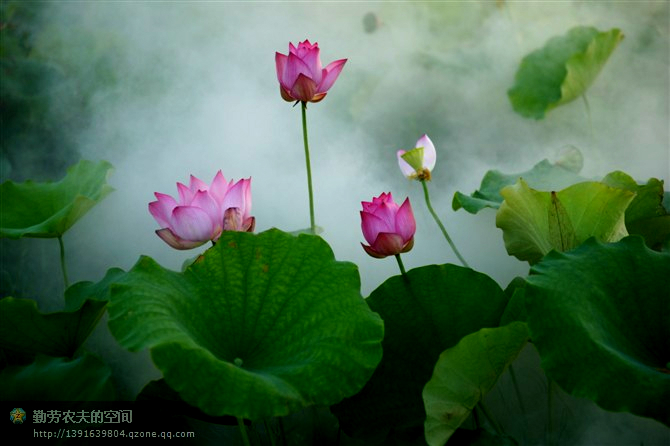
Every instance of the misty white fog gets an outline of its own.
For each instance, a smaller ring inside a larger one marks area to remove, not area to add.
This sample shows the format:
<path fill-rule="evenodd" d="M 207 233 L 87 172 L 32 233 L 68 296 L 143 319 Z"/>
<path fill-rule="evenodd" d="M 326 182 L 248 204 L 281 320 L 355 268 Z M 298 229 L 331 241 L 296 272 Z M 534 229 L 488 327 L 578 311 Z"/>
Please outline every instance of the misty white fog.
<path fill-rule="evenodd" d="M 453 193 L 477 190 L 485 171 L 523 172 L 546 157 L 553 161 L 565 145 L 576 145 L 584 155 L 583 177 L 600 177 L 614 170 L 623 170 L 641 182 L 653 177 L 670 180 L 669 4 L 665 2 L 488 2 L 341 2 L 318 3 L 278 2 L 56 2 L 43 5 L 33 45 L 43 57 L 67 62 L 65 76 L 74 76 L 78 87 L 91 93 L 87 121 L 68 130 L 80 158 L 111 161 L 115 169 L 108 182 L 116 189 L 64 236 L 71 282 L 101 279 L 108 268 L 130 269 L 143 254 L 174 270 L 203 250 L 175 251 L 153 233 L 159 227 L 146 208 L 155 191 L 175 195 L 177 181 L 186 183 L 191 174 L 209 183 L 220 168 L 227 179 L 252 178 L 253 209 L 257 232 L 276 227 L 290 232 L 310 226 L 299 108 L 280 97 L 274 62 L 275 52 L 287 53 L 289 42 L 318 41 L 323 65 L 340 58 L 349 59 L 324 100 L 307 107 L 317 223 L 338 259 L 358 264 L 364 297 L 398 269 L 394 258 L 372 259 L 361 249 L 360 203 L 389 190 L 399 203 L 409 195 L 418 224 L 414 248 L 403 257 L 407 269 L 433 263 L 458 263 L 426 209 L 420 184 L 406 180 L 398 169 L 395 151 L 410 148 L 426 132 L 437 147 L 437 164 L 429 184 L 433 204 L 469 265 L 505 286 L 515 276 L 528 274 L 528 265 L 507 255 L 493 209 L 474 215 L 450 209 Z M 619 27 L 625 36 L 588 92 L 593 131 L 581 99 L 554 109 L 540 122 L 515 114 L 506 95 L 523 56 L 577 25 L 593 26 L 602 31 Z M 649 444 L 668 437 L 662 425 L 625 414 L 603 414 L 590 402 L 574 410 L 577 416 L 595 417 L 582 434 L 583 444 L 596 444 L 593 438 L 638 440 L 640 436 L 624 437 L 637 428 L 646 433 Z M 147 354 L 124 353 L 101 325 L 90 342 L 116 371 L 132 360 L 122 384 L 130 396 L 158 375 Z M 53 263 L 55 288 L 60 286 L 55 240 L 20 240 Z M 72 102 L 55 95 L 48 113 L 61 115 Z M 61 292 L 43 298 L 42 309 L 55 309 Z M 612 431 L 612 426 L 624 426 L 622 434 Z"/>
<path fill-rule="evenodd" d="M 209 183 L 219 168 L 228 179 L 252 178 L 253 208 L 258 231 L 273 227 L 294 231 L 309 226 L 309 221 L 299 109 L 280 99 L 274 64 L 274 52 L 287 53 L 288 45 L 308 38 L 319 43 L 323 63 L 347 57 L 347 65 L 324 101 L 307 107 L 317 219 L 338 259 L 355 261 L 361 270 L 364 296 L 398 268 L 394 261 L 370 259 L 360 247 L 360 202 L 390 190 L 399 201 L 410 196 L 418 222 L 415 249 L 405 255 L 407 267 L 456 261 L 426 211 L 420 186 L 405 179 L 397 168 L 395 150 L 411 148 L 420 135 L 427 132 L 439 150 L 431 187 L 433 203 L 471 265 L 505 285 L 514 275 L 526 273 L 526 266 L 507 256 L 491 210 L 475 216 L 450 210 L 454 191 L 475 191 L 485 171 L 522 172 L 544 158 L 555 159 L 563 145 L 579 146 L 585 157 L 584 177 L 596 177 L 621 168 L 638 180 L 669 178 L 667 4 L 657 2 L 618 4 L 573 2 L 397 4 L 389 3 L 302 4 L 298 3 L 81 3 L 49 4 L 42 16 L 44 29 L 37 49 L 67 57 L 77 71 L 93 77 L 80 83 L 112 78 L 93 91 L 91 123 L 74 131 L 82 158 L 108 160 L 116 167 L 110 182 L 117 190 L 66 235 L 73 280 L 93 280 L 113 265 L 129 269 L 142 253 L 174 269 L 197 251 L 175 252 L 152 233 L 158 227 L 146 208 L 155 191 L 176 195 L 176 181 L 187 182 L 191 173 Z M 522 118 L 513 111 L 506 94 L 522 56 L 576 25 L 592 25 L 601 30 L 619 27 L 626 36 L 588 92 L 595 137 L 592 141 L 584 104 L 580 100 L 551 111 L 543 121 Z M 373 12 L 377 29 L 365 32 L 364 16 Z M 103 57 L 110 72 L 100 74 L 92 68 Z"/>

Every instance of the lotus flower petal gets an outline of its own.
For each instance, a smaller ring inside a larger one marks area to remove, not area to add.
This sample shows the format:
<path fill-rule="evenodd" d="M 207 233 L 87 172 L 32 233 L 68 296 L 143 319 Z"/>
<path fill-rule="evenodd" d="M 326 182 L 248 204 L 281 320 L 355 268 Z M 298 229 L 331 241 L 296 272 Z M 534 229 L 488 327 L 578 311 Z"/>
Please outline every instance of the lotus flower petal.
<path fill-rule="evenodd" d="M 395 216 L 395 226 L 396 230 L 401 236 L 404 243 L 412 239 L 416 230 L 416 225 L 415 220 L 409 199 L 407 198 L 399 208 Z"/>
<path fill-rule="evenodd" d="M 379 253 L 386 255 L 394 255 L 400 253 L 404 247 L 404 244 L 401 236 L 398 234 L 382 232 L 383 233 L 379 233 L 373 245 L 375 250 Z"/>
<path fill-rule="evenodd" d="M 347 59 L 336 60 L 323 68 L 320 58 L 320 50 L 317 43 L 311 44 L 308 39 L 299 43 L 297 47 L 289 42 L 289 53 L 286 55 L 276 52 L 275 61 L 277 76 L 280 86 L 280 93 L 283 99 L 287 101 L 317 102 L 323 99 L 338 77 Z"/>
<path fill-rule="evenodd" d="M 431 171 L 432 171 L 436 163 L 436 150 L 434 145 L 426 133 L 416 142 L 415 147 L 424 147 L 424 162 L 423 167 Z"/>
<path fill-rule="evenodd" d="M 430 180 L 430 174 L 434 168 L 436 163 L 436 151 L 434 145 L 428 136 L 425 134 L 417 140 L 415 148 L 408 151 L 404 150 L 397 150 L 397 156 L 398 164 L 401 171 L 408 179 Z"/>
<path fill-rule="evenodd" d="M 369 246 L 366 245 L 362 243 L 361 244 L 364 249 L 366 253 L 375 258 L 384 258 L 388 256 L 379 253 Z"/>
<path fill-rule="evenodd" d="M 294 54 L 292 52 L 288 57 L 288 61 L 286 66 L 286 70 L 281 81 L 282 85 L 292 90 L 294 86 L 301 74 L 310 79 L 311 77 L 311 70 L 304 61 Z"/>
<path fill-rule="evenodd" d="M 293 85 L 290 92 L 291 96 L 297 100 L 304 102 L 309 102 L 313 98 L 317 91 L 317 84 L 310 78 L 301 73 Z"/>
<path fill-rule="evenodd" d="M 416 170 L 405 161 L 401 156 L 408 152 L 405 150 L 398 150 L 397 155 L 399 167 L 404 176 L 411 179 L 413 175 L 416 175 Z"/>
<path fill-rule="evenodd" d="M 223 221 L 223 229 L 228 230 L 238 231 L 242 228 L 243 222 L 243 218 L 242 211 L 238 208 L 232 207 L 225 210 Z"/>
<path fill-rule="evenodd" d="M 171 230 L 181 239 L 192 241 L 204 241 L 212 239 L 215 229 L 215 225 L 209 214 L 200 208 L 191 206 L 177 206 L 173 211 Z"/>
<path fill-rule="evenodd" d="M 286 71 L 286 67 L 288 63 L 288 56 L 285 55 L 278 52 L 275 53 L 275 58 L 277 78 L 281 85 L 284 76 Z"/>
<path fill-rule="evenodd" d="M 171 219 L 173 209 L 178 205 L 174 198 L 168 195 L 156 192 L 155 194 L 157 201 L 149 203 L 149 211 L 159 224 L 160 226 L 165 227 L 169 226 L 169 223 Z"/>
<path fill-rule="evenodd" d="M 392 223 L 392 226 L 385 220 L 373 214 L 362 211 L 360 213 L 362 222 L 361 225 L 363 234 L 366 241 L 372 245 L 376 240 L 377 237 L 380 232 L 389 232 L 394 230 L 395 222 Z"/>
<path fill-rule="evenodd" d="M 225 178 L 220 169 L 216 175 L 211 184 L 208 191 L 211 196 L 217 203 L 221 203 L 224 199 L 228 188 Z"/>
<path fill-rule="evenodd" d="M 158 236 L 175 249 L 190 249 L 201 245 L 210 240 L 214 242 L 219 238 L 223 230 L 245 231 L 252 232 L 255 226 L 255 219 L 249 215 L 251 210 L 251 178 L 240 180 L 236 183 L 232 180 L 228 184 L 220 169 L 210 185 L 191 175 L 188 187 L 181 183 L 177 183 L 179 200 L 168 195 L 156 192 L 156 201 L 149 203 L 149 211 L 161 227 L 157 232 Z"/>
<path fill-rule="evenodd" d="M 246 180 L 241 180 L 229 187 L 226 195 L 222 203 L 222 207 L 224 211 L 229 208 L 238 208 L 241 212 L 244 218 L 248 218 L 251 205 L 250 196 L 250 179 Z"/>
<path fill-rule="evenodd" d="M 345 64 L 348 59 L 341 59 L 336 61 L 332 62 L 323 70 L 322 79 L 318 89 L 319 92 L 326 92 L 330 89 L 337 79 Z"/>
<path fill-rule="evenodd" d="M 206 191 L 210 188 L 209 187 L 206 183 L 196 177 L 192 175 L 190 177 L 190 182 L 189 189 L 193 192 L 195 193 L 199 191 Z"/>
<path fill-rule="evenodd" d="M 193 191 L 188 187 L 183 184 L 178 182 L 177 186 L 179 198 L 179 203 L 182 205 L 190 205 L 194 195 Z"/>
<path fill-rule="evenodd" d="M 373 257 L 380 258 L 409 251 L 413 246 L 413 237 L 416 230 L 416 224 L 408 197 L 400 207 L 393 201 L 391 193 L 382 193 L 379 197 L 375 197 L 371 202 L 362 202 L 363 209 L 360 213 L 361 217 L 361 227 L 365 239 L 370 245 L 362 245 L 365 251 Z"/>
<path fill-rule="evenodd" d="M 164 228 L 159 230 L 156 230 L 156 234 L 167 243 L 167 244 L 176 249 L 182 250 L 191 249 L 201 245 L 205 243 L 205 241 L 187 241 L 182 239 L 177 236 L 168 228 Z"/>

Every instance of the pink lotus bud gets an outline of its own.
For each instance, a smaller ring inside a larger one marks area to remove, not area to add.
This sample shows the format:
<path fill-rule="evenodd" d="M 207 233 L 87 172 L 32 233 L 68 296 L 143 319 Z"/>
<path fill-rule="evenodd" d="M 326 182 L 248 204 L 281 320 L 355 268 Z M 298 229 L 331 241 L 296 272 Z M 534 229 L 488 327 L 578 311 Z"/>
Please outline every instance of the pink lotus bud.
<path fill-rule="evenodd" d="M 391 193 L 382 193 L 379 197 L 373 198 L 373 202 L 362 202 L 363 209 L 360 213 L 362 219 L 361 225 L 364 237 L 370 245 L 361 244 L 366 251 L 371 257 L 381 258 L 409 251 L 413 246 L 413 239 L 416 227 L 412 209 L 408 197 L 400 207 L 393 201 Z"/>
<path fill-rule="evenodd" d="M 277 75 L 280 85 L 281 97 L 287 101 L 318 102 L 323 99 L 336 80 L 347 60 L 343 59 L 337 60 L 322 69 L 319 53 L 318 43 L 311 44 L 308 39 L 298 44 L 297 48 L 290 42 L 288 56 L 277 52 L 275 58 Z"/>
<path fill-rule="evenodd" d="M 224 230 L 253 232 L 256 220 L 249 215 L 251 208 L 251 178 L 227 183 L 220 170 L 218 171 L 210 186 L 191 174 L 189 187 L 177 182 L 179 201 L 168 195 L 155 192 L 157 200 L 149 203 L 149 210 L 162 229 L 156 231 L 157 235 L 174 248 L 183 250 L 197 247 L 211 240 L 215 242 Z"/>
<path fill-rule="evenodd" d="M 432 141 L 425 133 L 416 143 L 415 148 L 409 151 L 401 150 L 397 150 L 397 156 L 400 169 L 405 176 L 409 179 L 430 180 L 432 171 L 436 162 L 436 151 Z"/>

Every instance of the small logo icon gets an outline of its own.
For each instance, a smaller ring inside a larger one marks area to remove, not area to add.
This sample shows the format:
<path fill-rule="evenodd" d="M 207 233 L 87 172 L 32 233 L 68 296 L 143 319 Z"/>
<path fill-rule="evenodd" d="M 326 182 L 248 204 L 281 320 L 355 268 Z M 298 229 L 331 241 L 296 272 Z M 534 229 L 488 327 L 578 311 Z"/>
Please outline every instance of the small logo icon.
<path fill-rule="evenodd" d="M 26 412 L 21 408 L 14 408 L 10 413 L 10 421 L 14 424 L 23 424 L 26 418 Z"/>

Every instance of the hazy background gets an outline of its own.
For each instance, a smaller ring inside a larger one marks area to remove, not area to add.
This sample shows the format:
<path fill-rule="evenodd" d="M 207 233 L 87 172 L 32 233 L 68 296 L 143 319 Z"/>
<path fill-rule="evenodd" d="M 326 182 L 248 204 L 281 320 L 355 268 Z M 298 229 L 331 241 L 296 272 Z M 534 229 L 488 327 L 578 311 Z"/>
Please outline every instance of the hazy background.
<path fill-rule="evenodd" d="M 391 190 L 398 203 L 410 195 L 418 225 L 415 248 L 404 256 L 407 268 L 435 262 L 456 262 L 426 210 L 419 183 L 407 181 L 397 168 L 395 150 L 412 148 L 420 135 L 427 132 L 439 151 L 431 189 L 433 203 L 471 266 L 492 276 L 504 286 L 515 274 L 525 274 L 527 266 L 507 256 L 491 210 L 475 216 L 450 210 L 454 191 L 473 192 L 488 169 L 521 172 L 546 157 L 553 159 L 564 144 L 579 146 L 585 157 L 584 176 L 600 176 L 620 168 L 640 181 L 670 177 L 668 118 L 668 6 L 667 2 L 600 3 L 573 2 L 475 3 L 350 3 L 62 2 L 45 5 L 36 50 L 46 57 L 67 61 L 77 84 L 89 86 L 88 123 L 72 130 L 77 149 L 83 158 L 108 160 L 116 167 L 110 182 L 117 190 L 65 235 L 73 280 L 98 279 L 110 265 L 129 269 L 142 253 L 173 269 L 199 251 L 179 252 L 171 249 L 152 232 L 158 227 L 146 208 L 155 191 L 176 195 L 176 181 L 187 182 L 191 173 L 209 183 L 219 168 L 228 179 L 252 178 L 253 208 L 258 231 L 273 227 L 292 231 L 309 226 L 307 196 L 299 109 L 280 99 L 273 55 L 306 38 L 319 42 L 324 65 L 335 59 L 348 58 L 344 70 L 324 101 L 307 107 L 317 218 L 338 259 L 354 261 L 360 266 L 364 296 L 398 268 L 393 259 L 375 260 L 361 250 L 360 202 Z M 550 112 L 544 121 L 526 120 L 513 112 L 506 94 L 522 56 L 576 25 L 592 25 L 603 31 L 618 26 L 626 36 L 588 93 L 595 137 L 592 141 L 584 104 L 579 100 Z M 364 31 L 373 16 L 377 29 Z M 57 102 L 51 107 L 54 114 L 64 113 Z"/>
<path fill-rule="evenodd" d="M 584 177 L 600 177 L 613 170 L 624 170 L 639 181 L 670 178 L 668 2 L 499 2 L 358 2 L 302 3 L 220 2 L 53 2 L 39 8 L 31 42 L 35 56 L 53 63 L 62 82 L 53 84 L 47 114 L 57 122 L 85 96 L 86 118 L 66 126 L 68 140 L 81 158 L 110 161 L 116 168 L 109 182 L 116 190 L 64 235 L 71 281 L 99 280 L 110 266 L 129 270 L 141 255 L 149 255 L 168 268 L 179 269 L 183 261 L 203 250 L 174 251 L 153 233 L 159 227 L 146 209 L 155 191 L 176 195 L 176 181 L 187 183 L 190 173 L 209 183 L 220 168 L 227 179 L 252 178 L 253 210 L 259 232 L 274 226 L 290 232 L 310 225 L 299 109 L 280 99 L 273 55 L 307 38 L 320 44 L 323 66 L 336 59 L 349 59 L 324 101 L 307 107 L 317 221 L 338 259 L 355 262 L 360 270 L 364 297 L 398 269 L 394 259 L 377 260 L 366 255 L 361 247 L 360 203 L 389 190 L 398 203 L 409 195 L 418 222 L 414 249 L 403 256 L 406 268 L 457 261 L 426 210 L 419 183 L 406 180 L 397 168 L 395 150 L 413 148 L 418 137 L 427 132 L 439 151 L 430 187 L 433 204 L 470 266 L 493 277 L 503 288 L 516 275 L 526 275 L 528 266 L 507 255 L 491 209 L 476 215 L 450 211 L 454 191 L 473 192 L 489 168 L 511 173 L 525 171 L 544 158 L 554 159 L 561 148 L 570 143 L 581 149 L 585 157 Z M 514 114 L 506 93 L 523 56 L 576 25 L 592 25 L 602 31 L 617 27 L 626 35 L 587 94 L 591 106 L 593 139 L 583 102 L 577 100 L 550 112 L 541 122 Z M 139 390 L 150 377 L 158 376 L 146 355 L 123 353 L 105 333 L 97 333 L 93 342 L 115 369 L 132 360 L 141 364 L 123 373 L 129 395 Z M 20 240 L 53 265 L 52 289 L 60 286 L 56 242 Z M 21 166 L 2 162 L 3 178 L 28 179 L 36 141 L 25 144 Z M 58 308 L 59 292 L 41 302 L 44 309 Z"/>

